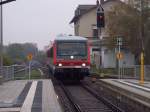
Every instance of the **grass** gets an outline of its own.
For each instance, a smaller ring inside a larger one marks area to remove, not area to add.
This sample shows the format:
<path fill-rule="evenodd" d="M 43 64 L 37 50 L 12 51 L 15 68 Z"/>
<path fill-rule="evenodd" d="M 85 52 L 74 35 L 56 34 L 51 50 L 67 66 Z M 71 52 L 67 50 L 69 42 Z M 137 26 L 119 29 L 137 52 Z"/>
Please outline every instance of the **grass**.
<path fill-rule="evenodd" d="M 110 68 L 105 69 L 101 68 L 102 69 L 97 69 L 96 66 L 92 65 L 91 68 L 92 73 L 94 77 L 105 77 L 113 75 L 111 74 L 116 74 L 117 73 L 116 69 Z"/>
<path fill-rule="evenodd" d="M 106 78 L 104 77 L 110 77 L 110 78 L 118 76 L 117 73 L 118 75 L 118 69 L 116 68 L 103 68 L 97 69 L 96 66 L 92 65 L 91 68 L 92 75 L 93 77 L 97 77 L 104 78 L 102 77 Z M 134 77 L 134 68 L 123 68 L 124 74 L 123 75 L 125 76 Z"/>
<path fill-rule="evenodd" d="M 41 79 L 41 74 L 39 70 L 35 69 L 36 70 L 32 70 L 31 73 L 30 79 Z M 29 79 L 29 73 L 26 78 L 27 79 Z"/>
<path fill-rule="evenodd" d="M 37 69 L 35 69 L 31 71 L 31 74 L 30 79 L 41 79 L 42 77 L 40 71 Z M 24 73 L 24 75 L 21 75 L 25 77 L 17 77 L 14 79 L 19 80 L 25 80 L 29 79 L 29 73 L 25 73 L 27 74 Z M 21 74 L 23 74 L 22 72 Z"/>

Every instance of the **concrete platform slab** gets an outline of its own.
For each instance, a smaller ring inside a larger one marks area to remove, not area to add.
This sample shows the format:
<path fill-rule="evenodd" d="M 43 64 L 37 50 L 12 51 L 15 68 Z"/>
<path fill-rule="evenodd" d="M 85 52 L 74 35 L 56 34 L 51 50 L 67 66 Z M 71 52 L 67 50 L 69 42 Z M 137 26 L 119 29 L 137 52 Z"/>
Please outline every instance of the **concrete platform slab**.
<path fill-rule="evenodd" d="M 141 86 L 148 88 L 150 88 L 150 81 L 144 81 L 144 84 L 141 85 L 139 80 L 137 80 L 131 79 L 133 80 L 129 79 L 125 79 L 122 81 L 131 83 Z"/>
<path fill-rule="evenodd" d="M 27 80 L 22 81 L 18 80 L 19 81 L 12 81 L 6 82 L 1 85 L 0 86 L 0 107 L 5 106 L 9 106 L 13 104 L 13 103 L 17 98 L 25 86 L 25 85 L 27 82 Z"/>
<path fill-rule="evenodd" d="M 20 112 L 21 108 L 0 108 L 0 112 Z"/>
<path fill-rule="evenodd" d="M 144 84 L 148 84 L 149 83 L 141 84 L 139 82 L 132 80 L 134 81 L 130 81 L 126 80 L 128 81 L 122 80 L 117 80 L 117 82 L 130 86 L 134 88 L 140 89 L 147 92 L 150 92 L 150 87 L 149 87 Z"/>
<path fill-rule="evenodd" d="M 53 85 L 51 80 L 45 80 L 43 84 L 43 101 L 42 108 L 43 106 L 42 111 L 43 112 L 62 112 L 62 110 L 58 100 L 58 97 L 55 92 L 54 89 Z"/>
<path fill-rule="evenodd" d="M 150 107 L 150 90 L 149 85 L 150 87 L 150 82 L 147 81 L 147 82 L 144 83 L 146 84 L 140 85 L 138 80 L 126 79 L 121 79 L 123 80 L 117 79 L 102 79 L 99 81 L 101 81 L 105 83 L 110 85 L 111 86 L 112 84 L 112 88 L 114 87 L 115 89 L 115 87 L 119 89 L 117 90 L 123 93 L 121 94 L 127 95 L 132 98 L 139 102 L 140 102 L 149 107 Z"/>
<path fill-rule="evenodd" d="M 37 85 L 37 81 L 33 81 L 33 82 L 27 96 L 26 97 L 26 98 L 22 107 L 21 108 L 21 112 L 31 112 L 32 105 L 34 98 Z"/>
<path fill-rule="evenodd" d="M 103 81 L 114 85 L 130 91 L 136 94 L 142 95 L 148 98 L 150 98 L 150 94 L 148 86 L 150 86 L 150 82 L 145 82 L 145 84 L 144 85 L 140 85 L 138 80 L 124 79 L 121 80 L 117 79 L 100 79 Z"/>
<path fill-rule="evenodd" d="M 0 85 L 0 112 L 62 112 L 62 109 L 60 104 L 59 103 L 58 98 L 54 90 L 54 88 L 51 80 L 21 80 L 17 81 L 11 81 L 7 82 L 2 85 Z"/>
<path fill-rule="evenodd" d="M 145 82 L 145 84 L 141 85 L 140 85 L 138 80 L 130 79 L 101 79 L 98 81 L 96 81 L 96 87 L 98 87 L 97 91 L 104 97 L 108 100 L 113 104 L 116 105 L 123 110 L 127 112 L 150 112 L 150 101 L 149 82 Z"/>

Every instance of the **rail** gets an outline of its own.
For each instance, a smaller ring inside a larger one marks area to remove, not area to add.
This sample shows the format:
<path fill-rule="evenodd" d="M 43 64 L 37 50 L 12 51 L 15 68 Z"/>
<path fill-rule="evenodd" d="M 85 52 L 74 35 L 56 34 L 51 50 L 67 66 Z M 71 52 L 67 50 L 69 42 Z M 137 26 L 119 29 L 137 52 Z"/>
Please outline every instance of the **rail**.
<path fill-rule="evenodd" d="M 113 104 L 105 98 L 99 95 L 95 92 L 94 93 L 94 89 L 93 91 L 90 87 L 84 85 L 83 83 L 82 86 L 84 88 L 94 96 L 101 101 L 106 105 L 114 111 L 112 112 L 126 112 L 124 111 L 115 105 Z"/>
<path fill-rule="evenodd" d="M 61 87 L 65 93 L 67 97 L 71 103 L 74 107 L 77 112 L 85 112 L 81 110 L 80 106 L 76 103 L 74 102 L 76 102 L 73 98 L 73 97 L 70 92 L 66 89 L 62 82 L 59 81 L 59 83 Z"/>
<path fill-rule="evenodd" d="M 109 110 L 115 112 L 125 112 L 118 107 L 114 105 L 104 98 L 98 95 L 89 88 L 85 86 L 84 87 L 82 83 L 79 87 L 82 86 L 80 87 L 84 89 L 82 90 L 86 90 L 88 94 L 91 94 L 93 98 L 98 99 L 96 100 L 100 101 L 101 108 L 99 109 L 105 110 L 103 111 L 107 111 Z M 72 97 L 72 92 L 69 91 L 67 87 L 64 86 L 62 82 L 59 82 L 61 87 L 65 93 L 67 97 L 71 103 L 74 107 L 77 112 L 85 112 L 85 108 L 86 107 L 82 106 L 83 105 L 79 103 L 79 99 L 76 99 L 73 95 Z M 78 96 L 78 93 L 77 96 L 79 97 L 81 96 Z M 97 110 L 100 108 L 98 106 L 98 109 Z M 95 109 L 92 107 L 91 107 L 91 108 Z M 81 99 L 82 101 L 82 98 Z M 109 109 L 106 109 L 107 108 Z"/>

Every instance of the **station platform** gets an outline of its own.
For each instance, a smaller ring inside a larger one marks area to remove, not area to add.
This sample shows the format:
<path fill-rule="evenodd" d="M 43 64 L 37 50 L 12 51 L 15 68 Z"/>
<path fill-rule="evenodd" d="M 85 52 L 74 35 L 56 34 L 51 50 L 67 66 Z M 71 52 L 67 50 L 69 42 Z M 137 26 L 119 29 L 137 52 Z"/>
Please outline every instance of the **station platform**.
<path fill-rule="evenodd" d="M 143 112 L 148 112 L 146 111 L 150 112 L 150 83 L 149 81 L 145 81 L 144 84 L 141 85 L 139 82 L 139 80 L 129 79 L 100 79 L 100 83 L 102 87 L 106 89 L 106 90 L 108 93 L 107 89 L 108 90 L 113 93 L 109 94 L 115 97 L 119 100 L 125 104 L 125 103 L 128 104 L 128 103 L 131 104 L 132 108 L 140 108 L 142 112 L 142 108 L 143 109 L 147 109 L 144 111 Z M 142 106 L 141 108 L 139 107 Z"/>
<path fill-rule="evenodd" d="M 54 88 L 51 80 L 15 80 L 17 81 L 12 81 L 6 82 L 1 85 L 0 86 L 0 112 L 62 112 L 62 109 L 57 96 L 54 90 Z"/>

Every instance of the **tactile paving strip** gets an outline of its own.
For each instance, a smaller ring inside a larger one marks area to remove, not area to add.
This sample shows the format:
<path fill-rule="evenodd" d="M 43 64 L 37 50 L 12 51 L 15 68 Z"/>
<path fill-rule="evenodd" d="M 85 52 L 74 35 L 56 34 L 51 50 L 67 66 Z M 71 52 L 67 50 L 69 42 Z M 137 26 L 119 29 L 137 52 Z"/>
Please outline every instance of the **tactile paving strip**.
<path fill-rule="evenodd" d="M 13 107 L 21 107 L 28 93 L 31 86 L 32 82 L 27 82 L 27 83 L 24 88 L 20 94 L 17 98 L 16 102 L 14 103 Z"/>
<path fill-rule="evenodd" d="M 6 102 L 0 102 L 0 108 L 8 108 L 21 107 L 26 97 L 31 86 L 32 82 L 27 82 L 25 85 L 25 86 L 22 91 L 19 95 L 16 100 L 10 103 Z"/>
<path fill-rule="evenodd" d="M 33 102 L 31 112 L 42 112 L 42 94 L 43 82 L 42 81 L 38 81 L 36 90 Z"/>

